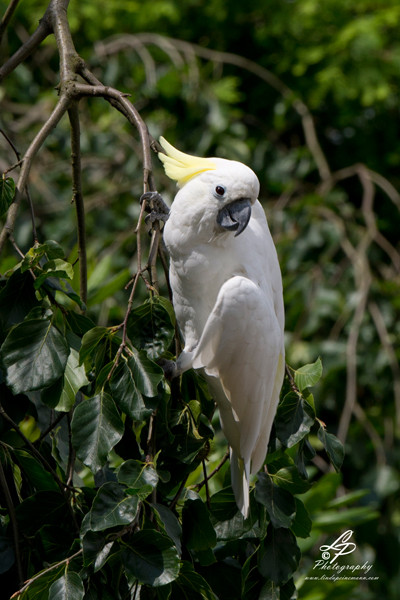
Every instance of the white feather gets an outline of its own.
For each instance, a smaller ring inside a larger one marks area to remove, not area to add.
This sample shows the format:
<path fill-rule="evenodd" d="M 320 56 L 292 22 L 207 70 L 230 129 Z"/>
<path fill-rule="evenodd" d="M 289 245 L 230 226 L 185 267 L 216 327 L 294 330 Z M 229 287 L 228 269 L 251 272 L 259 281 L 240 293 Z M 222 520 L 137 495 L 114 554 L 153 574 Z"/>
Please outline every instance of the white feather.
<path fill-rule="evenodd" d="M 171 258 L 170 275 L 174 305 L 179 325 L 185 340 L 185 347 L 177 362 L 178 369 L 182 372 L 191 367 L 205 369 L 210 389 L 218 405 L 222 427 L 231 448 L 231 478 L 237 504 L 245 517 L 249 513 L 249 475 L 259 470 L 264 462 L 284 372 L 284 348 L 283 339 L 284 317 L 281 275 L 276 252 L 263 210 L 257 199 L 259 184 L 254 172 L 241 163 L 214 158 L 215 169 L 198 174 L 184 184 L 173 202 L 169 218 L 164 229 L 164 239 Z M 252 205 L 252 214 L 246 229 L 238 236 L 224 230 L 217 224 L 217 213 L 224 205 L 240 198 L 250 198 Z M 223 201 L 214 193 L 219 184 L 227 189 Z"/>

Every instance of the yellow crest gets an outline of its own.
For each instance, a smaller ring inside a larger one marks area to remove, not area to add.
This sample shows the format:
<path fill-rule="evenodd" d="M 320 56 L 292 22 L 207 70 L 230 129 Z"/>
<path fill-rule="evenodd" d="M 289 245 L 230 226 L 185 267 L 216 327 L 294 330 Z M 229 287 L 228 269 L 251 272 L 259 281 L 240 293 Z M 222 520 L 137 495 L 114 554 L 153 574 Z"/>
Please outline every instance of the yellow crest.
<path fill-rule="evenodd" d="M 176 149 L 162 137 L 160 137 L 159 141 L 165 153 L 159 153 L 158 156 L 162 162 L 166 173 L 169 178 L 176 181 L 180 187 L 196 175 L 202 172 L 216 169 L 215 163 L 210 159 L 198 157 L 186 154 Z"/>

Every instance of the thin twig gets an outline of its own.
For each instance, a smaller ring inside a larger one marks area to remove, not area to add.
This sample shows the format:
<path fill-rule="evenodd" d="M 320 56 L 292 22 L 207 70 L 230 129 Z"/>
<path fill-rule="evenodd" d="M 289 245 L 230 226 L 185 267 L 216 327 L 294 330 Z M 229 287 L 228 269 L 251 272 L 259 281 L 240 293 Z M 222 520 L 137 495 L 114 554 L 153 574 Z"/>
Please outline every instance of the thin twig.
<path fill-rule="evenodd" d="M 394 384 L 394 394 L 396 414 L 396 428 L 400 433 L 400 369 L 395 349 L 391 341 L 390 336 L 385 323 L 383 315 L 377 303 L 372 300 L 367 306 L 372 317 L 382 345 L 388 357 L 393 376 Z"/>
<path fill-rule="evenodd" d="M 86 240 L 85 213 L 82 190 L 81 148 L 80 143 L 80 121 L 77 101 L 71 105 L 68 111 L 71 128 L 71 149 L 73 201 L 75 205 L 77 220 L 78 254 L 79 258 L 80 290 L 80 296 L 82 303 L 86 305 L 87 301 L 87 263 Z"/>
<path fill-rule="evenodd" d="M 35 443 L 40 444 L 45 438 L 58 424 L 68 413 L 62 412 L 61 411 L 54 421 L 50 423 L 46 430 L 42 432 L 42 433 L 38 439 Z"/>
<path fill-rule="evenodd" d="M 143 44 L 152 44 L 157 46 L 168 53 L 164 42 L 168 41 L 168 48 L 173 47 L 187 55 L 195 54 L 199 57 L 216 63 L 229 64 L 245 70 L 253 74 L 265 82 L 278 92 L 286 99 L 291 102 L 294 109 L 301 118 L 306 143 L 313 157 L 322 180 L 329 178 L 331 173 L 327 160 L 319 143 L 313 118 L 308 108 L 303 101 L 296 97 L 294 92 L 273 73 L 255 62 L 242 56 L 232 53 L 218 51 L 185 41 L 167 37 L 159 34 L 147 33 L 140 33 L 133 36 L 123 36 L 127 46 L 133 44 L 137 46 L 138 39 Z M 104 41 L 101 48 L 107 48 Z"/>
<path fill-rule="evenodd" d="M 25 190 L 29 175 L 33 159 L 39 151 L 44 142 L 50 133 L 67 111 L 72 100 L 66 95 L 62 95 L 59 100 L 56 106 L 49 117 L 31 143 L 23 158 L 23 162 L 16 190 L 15 198 L 9 209 L 6 222 L 0 234 L 0 254 L 7 239 L 13 232 L 17 215 L 23 192 Z"/>
<path fill-rule="evenodd" d="M 51 32 L 51 28 L 45 16 L 40 22 L 38 27 L 34 33 L 30 37 L 6 62 L 0 69 L 0 82 L 7 76 L 20 64 L 32 53 Z"/>
<path fill-rule="evenodd" d="M 32 201 L 29 190 L 28 183 L 25 187 L 25 192 L 27 197 L 30 209 L 31 218 L 33 235 L 33 243 L 36 244 L 38 240 L 35 217 L 34 209 Z M 13 150 L 16 156 L 18 162 L 7 170 L 5 173 L 11 170 L 17 166 L 21 166 L 22 162 L 20 153 L 12 141 L 4 131 L 0 129 L 0 133 L 2 134 L 9 144 Z"/>
<path fill-rule="evenodd" d="M 171 502 L 169 506 L 169 509 L 172 510 L 174 509 L 186 484 L 187 478 L 185 478 L 181 483 L 179 488 L 176 494 Z"/>
<path fill-rule="evenodd" d="M 19 436 L 30 449 L 33 454 L 46 469 L 50 472 L 57 484 L 60 490 L 64 497 L 66 494 L 66 489 L 74 489 L 69 486 L 60 480 L 57 474 L 48 462 L 23 433 L 16 423 L 14 421 L 6 412 L 0 403 L 0 413 L 6 421 L 8 421 L 12 427 Z"/>
<path fill-rule="evenodd" d="M 207 481 L 211 479 L 222 467 L 228 459 L 230 454 L 229 449 L 224 456 L 222 460 L 213 471 L 209 474 L 198 484 L 196 484 L 195 489 L 198 491 L 205 485 Z"/>
<path fill-rule="evenodd" d="M 10 599 L 11 600 L 15 598 L 25 592 L 33 582 L 39 579 L 44 575 L 52 571 L 65 564 L 68 564 L 83 553 L 83 549 L 80 549 L 74 554 L 69 557 L 58 562 L 43 570 L 39 573 L 33 577 L 28 580 L 25 585 L 12 595 Z"/>
<path fill-rule="evenodd" d="M 6 10 L 1 20 L 0 25 L 0 46 L 1 44 L 3 35 L 13 15 L 16 9 L 19 2 L 19 0 L 11 0 L 11 1 Z"/>
<path fill-rule="evenodd" d="M 22 585 L 24 578 L 21 559 L 20 551 L 19 536 L 18 525 L 14 506 L 2 464 L 0 459 L 0 484 L 4 494 L 5 502 L 9 511 L 9 515 L 12 531 L 18 577 L 19 582 L 18 585 Z"/>
<path fill-rule="evenodd" d="M 364 428 L 366 432 L 370 438 L 372 443 L 374 447 L 376 458 L 377 464 L 381 467 L 386 464 L 386 457 L 383 444 L 381 439 L 379 435 L 374 427 L 368 418 L 365 412 L 359 403 L 355 402 L 353 409 L 354 414 L 358 421 Z"/>
<path fill-rule="evenodd" d="M 202 459 L 202 466 L 204 479 L 204 483 L 206 491 L 206 500 L 207 506 L 210 510 L 210 495 L 208 483 L 209 478 L 208 478 L 205 460 L 206 459 Z"/>

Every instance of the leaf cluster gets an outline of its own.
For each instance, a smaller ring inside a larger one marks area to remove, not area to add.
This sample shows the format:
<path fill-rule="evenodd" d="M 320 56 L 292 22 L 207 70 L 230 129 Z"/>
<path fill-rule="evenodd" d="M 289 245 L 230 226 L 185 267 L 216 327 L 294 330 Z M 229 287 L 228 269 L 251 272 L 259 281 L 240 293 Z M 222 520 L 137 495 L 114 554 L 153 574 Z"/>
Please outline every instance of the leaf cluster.
<path fill-rule="evenodd" d="M 127 323 L 127 344 L 122 346 L 120 328 L 97 326 L 78 310 L 83 306 L 72 287 L 74 268 L 55 241 L 35 245 L 1 282 L 1 460 L 5 487 L 16 506 L 14 512 L 9 505 L 2 514 L 3 575 L 16 574 L 18 568 L 29 575 L 17 598 L 37 599 L 48 589 L 48 598 L 126 597 L 127 593 L 147 598 L 220 598 L 291 597 L 294 593 L 293 575 L 299 565 L 300 551 L 295 538 L 308 538 L 312 523 L 300 496 L 311 488 L 306 465 L 315 452 L 308 439 L 314 428 L 334 466 L 340 468 L 344 448 L 316 419 L 310 387 L 318 381 L 323 370 L 320 359 L 290 374 L 291 389 L 285 391 L 278 410 L 267 463 L 252 490 L 250 517 L 244 520 L 235 503 L 227 471 L 216 492 L 210 495 L 206 467 L 215 432 L 213 425 L 214 404 L 202 379 L 192 371 L 168 385 L 157 362 L 172 355 L 175 329 L 174 311 L 167 300 L 154 294 L 131 311 Z M 76 308 L 63 305 L 63 299 L 73 300 Z"/>

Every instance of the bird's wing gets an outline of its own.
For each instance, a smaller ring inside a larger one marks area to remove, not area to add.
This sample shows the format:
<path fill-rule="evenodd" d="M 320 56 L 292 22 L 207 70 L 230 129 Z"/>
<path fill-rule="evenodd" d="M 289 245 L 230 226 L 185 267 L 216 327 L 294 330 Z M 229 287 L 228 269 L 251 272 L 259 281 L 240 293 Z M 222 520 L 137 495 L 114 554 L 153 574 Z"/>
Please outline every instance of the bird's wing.
<path fill-rule="evenodd" d="M 279 365 L 282 361 L 283 347 L 283 333 L 279 325 L 272 300 L 253 281 L 241 276 L 234 276 L 222 285 L 213 310 L 208 319 L 198 345 L 193 354 L 193 368 L 204 367 L 207 374 L 218 377 L 232 409 L 232 421 L 237 422 L 240 440 L 230 438 L 229 431 L 225 431 L 228 441 L 236 454 L 244 460 L 246 470 L 250 470 L 252 456 L 258 447 L 265 446 L 265 438 L 268 440 L 277 402 L 276 395 L 277 383 L 276 378 L 280 378 Z"/>

